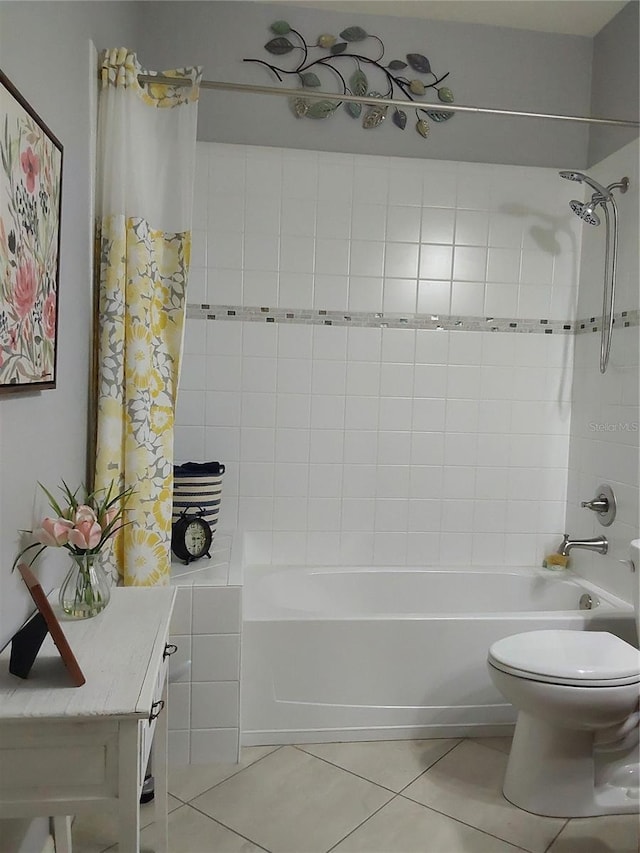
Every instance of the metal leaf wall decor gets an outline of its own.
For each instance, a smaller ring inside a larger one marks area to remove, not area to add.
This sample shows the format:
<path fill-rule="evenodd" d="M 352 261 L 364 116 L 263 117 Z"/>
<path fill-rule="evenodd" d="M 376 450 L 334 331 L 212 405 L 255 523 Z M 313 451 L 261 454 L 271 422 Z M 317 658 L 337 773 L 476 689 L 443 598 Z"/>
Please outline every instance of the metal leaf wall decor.
<path fill-rule="evenodd" d="M 270 28 L 274 36 L 264 45 L 266 52 L 278 57 L 290 55 L 295 64 L 288 69 L 260 59 L 243 59 L 268 67 L 281 83 L 286 75 L 294 77 L 301 86 L 301 95 L 289 100 L 292 111 L 297 118 L 323 119 L 333 115 L 343 103 L 347 114 L 354 119 L 361 120 L 365 130 L 377 127 L 384 123 L 389 107 L 384 100 L 406 98 L 408 105 L 414 104 L 416 118 L 415 131 L 426 140 L 430 130 L 428 119 L 436 123 L 445 122 L 455 114 L 451 109 L 436 110 L 419 107 L 432 89 L 442 103 L 447 106 L 455 103 L 452 89 L 440 84 L 449 76 L 449 72 L 439 77 L 433 71 L 429 60 L 423 53 L 411 52 L 402 57 L 384 61 L 385 48 L 381 38 L 368 33 L 360 26 L 349 26 L 337 35 L 322 33 L 312 45 L 286 21 L 280 20 L 273 23 Z M 304 89 L 320 88 L 327 92 L 319 73 L 340 87 L 337 94 L 380 99 L 380 105 L 362 104 L 353 101 L 325 100 L 304 97 Z M 402 131 L 407 127 L 407 115 L 405 111 L 395 107 L 392 116 L 392 124 Z M 383 93 L 373 90 L 370 75 L 375 86 L 384 86 Z M 362 52 L 373 48 L 377 55 L 369 56 Z"/>

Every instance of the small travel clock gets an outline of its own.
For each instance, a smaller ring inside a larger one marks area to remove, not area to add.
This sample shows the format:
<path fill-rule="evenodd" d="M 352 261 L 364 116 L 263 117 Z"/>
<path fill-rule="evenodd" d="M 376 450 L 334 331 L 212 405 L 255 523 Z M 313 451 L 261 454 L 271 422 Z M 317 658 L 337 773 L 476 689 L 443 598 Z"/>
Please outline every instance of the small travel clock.
<path fill-rule="evenodd" d="M 209 551 L 213 537 L 211 528 L 208 522 L 202 517 L 200 513 L 188 515 L 184 512 L 173 524 L 172 533 L 171 547 L 175 555 L 187 565 L 192 562 L 206 555 L 210 559 Z"/>

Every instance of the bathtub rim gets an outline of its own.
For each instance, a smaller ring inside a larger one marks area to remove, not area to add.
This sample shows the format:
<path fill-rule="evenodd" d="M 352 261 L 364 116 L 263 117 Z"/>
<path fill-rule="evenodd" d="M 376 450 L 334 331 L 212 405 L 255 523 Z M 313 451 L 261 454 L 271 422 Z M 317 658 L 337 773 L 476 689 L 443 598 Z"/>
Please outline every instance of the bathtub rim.
<path fill-rule="evenodd" d="M 530 617 L 534 614 L 553 619 L 579 615 L 584 622 L 595 621 L 595 616 L 599 613 L 614 619 L 627 619 L 635 613 L 633 605 L 591 582 L 569 569 L 557 571 L 528 566 L 377 566 L 365 565 L 353 566 L 274 564 L 253 564 L 244 567 L 243 574 L 244 596 L 243 621 L 309 621 L 318 620 L 337 621 L 398 620 L 441 619 L 492 619 L 522 617 Z M 566 581 L 596 598 L 598 605 L 589 610 L 574 609 L 568 610 L 499 610 L 476 613 L 472 611 L 436 613 L 426 611 L 411 613 L 401 613 L 333 614 L 275 605 L 270 612 L 256 612 L 255 603 L 250 601 L 255 581 L 264 581 L 271 575 L 284 575 L 301 572 L 309 575 L 318 574 L 375 574 L 386 573 L 486 574 L 534 578 L 539 577 Z"/>

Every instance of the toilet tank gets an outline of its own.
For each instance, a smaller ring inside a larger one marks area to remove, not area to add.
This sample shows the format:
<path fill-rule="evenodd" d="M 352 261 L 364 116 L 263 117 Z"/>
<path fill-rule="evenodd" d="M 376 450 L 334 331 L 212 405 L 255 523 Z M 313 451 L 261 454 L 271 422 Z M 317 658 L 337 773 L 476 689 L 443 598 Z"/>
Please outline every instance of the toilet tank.
<path fill-rule="evenodd" d="M 633 589 L 635 617 L 638 641 L 640 646 L 640 539 L 636 539 L 631 542 L 630 551 L 630 557 L 635 567 Z"/>

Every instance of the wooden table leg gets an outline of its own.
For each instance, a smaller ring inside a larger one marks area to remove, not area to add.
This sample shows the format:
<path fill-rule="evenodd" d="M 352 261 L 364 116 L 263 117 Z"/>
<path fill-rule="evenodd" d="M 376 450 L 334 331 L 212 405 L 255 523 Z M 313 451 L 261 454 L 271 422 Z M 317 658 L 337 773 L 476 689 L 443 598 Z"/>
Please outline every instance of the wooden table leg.
<path fill-rule="evenodd" d="M 168 688 L 167 681 L 165 681 L 162 698 L 164 702 L 164 706 L 157 720 L 152 747 L 152 763 L 155 786 L 155 829 L 156 853 L 168 853 L 168 701 Z"/>
<path fill-rule="evenodd" d="M 72 853 L 72 845 L 71 826 L 72 816 L 58 815 L 53 817 L 53 831 L 56 853 Z"/>
<path fill-rule="evenodd" d="M 138 784 L 139 768 L 139 725 L 137 719 L 120 721 L 119 748 L 119 775 L 118 788 L 119 804 L 118 808 L 119 840 L 119 853 L 140 853 L 139 841 L 140 825 Z"/>

